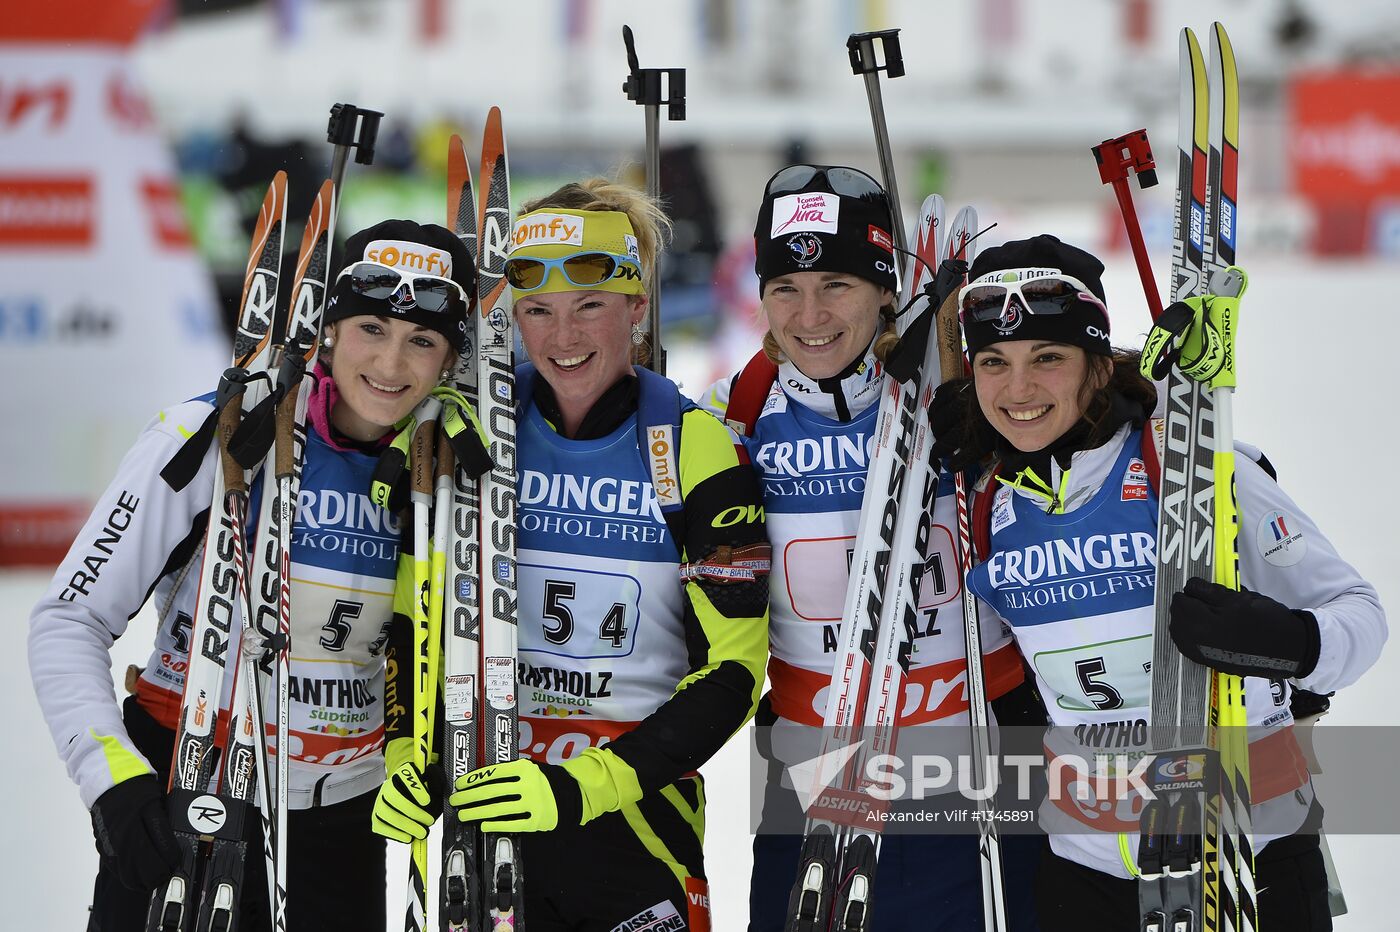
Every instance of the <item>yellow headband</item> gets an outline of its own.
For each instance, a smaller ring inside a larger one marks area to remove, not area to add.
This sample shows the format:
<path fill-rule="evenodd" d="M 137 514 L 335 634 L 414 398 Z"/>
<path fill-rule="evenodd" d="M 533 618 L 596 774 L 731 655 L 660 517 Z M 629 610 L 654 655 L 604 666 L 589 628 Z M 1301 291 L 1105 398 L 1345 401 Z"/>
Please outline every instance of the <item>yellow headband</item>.
<path fill-rule="evenodd" d="M 628 264 L 621 264 L 611 278 L 595 285 L 581 286 L 568 281 L 559 268 L 551 268 L 543 286 L 520 294 L 534 295 L 579 290 L 589 290 L 641 295 L 645 293 L 637 238 L 627 214 L 619 211 L 588 211 L 551 208 L 543 208 L 523 215 L 516 220 L 512 233 L 510 258 L 558 259 L 584 252 L 602 252 L 622 257 Z"/>

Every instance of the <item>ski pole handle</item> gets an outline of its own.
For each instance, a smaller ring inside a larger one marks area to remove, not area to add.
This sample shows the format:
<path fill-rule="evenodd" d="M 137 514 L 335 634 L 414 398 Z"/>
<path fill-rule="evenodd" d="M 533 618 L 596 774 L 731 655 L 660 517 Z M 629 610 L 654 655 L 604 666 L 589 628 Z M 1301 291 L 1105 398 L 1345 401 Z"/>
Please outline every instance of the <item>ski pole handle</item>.
<path fill-rule="evenodd" d="M 892 215 L 894 241 L 900 253 L 908 253 L 908 247 L 901 209 L 880 86 L 879 71 L 886 71 L 890 78 L 897 78 L 905 74 L 897 29 L 851 34 L 847 40 L 847 47 L 853 74 L 864 77 L 882 175 Z M 878 40 L 884 54 L 884 64 L 880 65 L 874 48 Z"/>
<path fill-rule="evenodd" d="M 295 433 L 297 400 L 306 366 L 305 360 L 293 346 L 285 349 L 278 371 L 278 390 L 281 396 L 276 409 L 276 440 L 274 445 L 275 463 L 275 476 L 279 479 L 292 476 L 296 466 Z"/>
<path fill-rule="evenodd" d="M 1130 244 L 1142 283 L 1146 300 L 1154 322 L 1160 317 L 1163 309 L 1159 293 L 1157 289 L 1127 180 L 1130 171 L 1136 173 L 1140 188 L 1153 187 L 1157 182 L 1155 163 L 1145 129 L 1107 140 L 1091 148 L 1099 167 L 1101 182 L 1113 186 Z"/>
<path fill-rule="evenodd" d="M 848 37 L 847 43 L 848 53 L 853 73 L 859 75 L 873 74 L 881 70 L 886 71 L 890 78 L 896 78 L 904 75 L 905 71 L 898 37 L 899 29 L 884 30 L 853 34 Z M 874 53 L 874 43 L 878 38 L 881 42 L 885 56 L 885 64 L 880 66 Z"/>
<path fill-rule="evenodd" d="M 355 163 L 365 165 L 372 164 L 379 125 L 384 113 L 357 107 L 347 103 L 336 103 L 331 109 L 327 129 L 327 141 L 334 146 L 331 175 L 337 200 L 341 190 L 346 164 L 350 150 L 355 149 Z"/>
<path fill-rule="evenodd" d="M 668 106 L 668 119 L 672 121 L 684 121 L 686 117 L 685 68 L 640 68 L 635 48 L 634 35 L 629 25 L 623 25 L 623 36 L 629 67 L 629 75 L 622 87 L 628 99 L 639 105 L 658 108 L 663 104 Z M 669 97 L 662 91 L 663 75 L 667 80 Z"/>
<path fill-rule="evenodd" d="M 659 107 L 664 104 L 668 106 L 667 117 L 673 121 L 684 121 L 686 117 L 685 68 L 640 68 L 635 48 L 634 36 L 630 26 L 623 25 L 623 36 L 629 67 L 629 74 L 622 87 L 628 99 L 645 108 L 645 167 L 646 193 L 653 200 L 660 201 Z M 648 311 L 648 325 L 651 342 L 651 357 L 647 365 L 658 374 L 665 374 L 665 354 L 660 337 L 660 305 L 659 264 L 658 260 L 647 273 Z M 665 77 L 666 92 L 661 88 Z"/>

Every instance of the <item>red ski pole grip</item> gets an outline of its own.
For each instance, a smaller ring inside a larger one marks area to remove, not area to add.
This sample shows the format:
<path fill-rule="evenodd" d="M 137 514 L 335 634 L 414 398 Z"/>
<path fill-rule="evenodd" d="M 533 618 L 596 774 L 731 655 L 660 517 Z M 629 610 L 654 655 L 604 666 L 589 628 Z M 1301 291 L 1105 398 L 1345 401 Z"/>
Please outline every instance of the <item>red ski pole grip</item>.
<path fill-rule="evenodd" d="M 1104 141 L 1092 148 L 1103 183 L 1112 185 L 1123 217 L 1125 228 L 1143 286 L 1145 298 L 1154 321 L 1162 314 L 1162 306 L 1127 181 L 1130 172 L 1137 174 L 1140 186 L 1145 188 L 1156 184 L 1155 162 L 1145 129 Z"/>

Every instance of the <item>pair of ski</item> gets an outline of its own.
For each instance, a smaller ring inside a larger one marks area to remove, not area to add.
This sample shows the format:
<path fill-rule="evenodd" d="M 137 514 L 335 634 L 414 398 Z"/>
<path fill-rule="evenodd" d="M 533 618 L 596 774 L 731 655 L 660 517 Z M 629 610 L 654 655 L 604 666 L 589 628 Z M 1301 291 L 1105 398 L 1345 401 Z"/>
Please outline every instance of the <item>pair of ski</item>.
<path fill-rule="evenodd" d="M 262 823 L 273 928 L 286 929 L 286 827 L 290 613 L 289 581 L 290 539 L 305 433 L 306 398 L 301 386 L 317 347 L 326 291 L 335 211 L 335 189 L 330 179 L 322 184 L 305 227 L 289 303 L 278 303 L 287 192 L 285 173 L 276 174 L 260 209 L 245 276 L 231 367 L 223 374 L 210 419 L 161 473 L 177 491 L 190 482 L 217 434 L 213 497 L 203 544 L 196 608 L 187 637 L 190 650 L 177 727 L 168 803 L 183 862 L 174 875 L 154 892 L 147 922 L 149 932 L 227 931 L 237 929 L 246 847 L 241 828 L 255 799 Z M 263 480 L 255 545 L 248 548 L 249 473 L 261 468 Z M 271 676 L 277 753 L 274 773 L 269 771 L 263 682 Z M 221 690 L 227 676 L 234 676 L 222 767 L 216 750 Z"/>
<path fill-rule="evenodd" d="M 483 136 L 479 197 L 475 191 L 462 140 L 454 135 L 449 142 L 447 223 L 477 263 L 478 291 L 468 330 L 468 343 L 453 374 L 452 394 L 479 413 L 492 463 L 484 473 L 455 462 L 441 428 L 434 442 L 434 421 L 454 416 L 435 393 L 419 406 L 411 459 L 416 599 L 415 609 L 414 706 L 415 764 L 426 773 L 433 748 L 439 749 L 447 787 L 476 768 L 518 758 L 515 402 L 511 295 L 504 276 L 512 223 L 507 155 L 500 110 L 491 108 Z M 482 833 L 476 823 L 462 823 L 449 801 L 444 812 L 437 929 L 453 932 L 523 930 L 521 851 L 517 835 Z M 427 842 L 412 843 L 405 930 L 427 930 Z M 444 722 L 436 722 L 440 687 Z"/>
<path fill-rule="evenodd" d="M 918 626 L 919 598 L 939 480 L 938 464 L 929 460 L 928 408 L 933 391 L 943 379 L 962 375 L 961 361 L 953 371 L 941 371 L 939 339 L 927 339 L 917 377 L 903 382 L 886 373 L 854 549 L 834 670 L 814 774 L 793 772 L 794 787 L 804 798 L 807 819 L 797 878 L 789 902 L 787 932 L 867 932 L 872 926 L 873 893 L 884 807 L 872 792 L 866 763 L 879 755 L 894 754 L 903 689 Z M 962 208 L 945 240 L 943 198 L 930 195 L 921 207 L 915 259 L 906 270 L 904 304 L 912 303 L 910 319 L 939 312 L 928 300 L 935 277 L 944 258 L 970 259 L 977 215 L 972 208 Z M 994 819 L 982 819 L 984 864 L 998 893 L 988 905 L 988 912 L 999 916 L 1000 856 Z M 979 651 L 969 663 L 970 700 L 985 730 L 986 714 Z M 964 602 L 964 622 L 973 629 L 969 647 L 978 645 L 975 602 Z"/>
<path fill-rule="evenodd" d="M 1226 336 L 1230 375 L 1209 387 L 1173 366 L 1167 378 L 1159 508 L 1156 591 L 1150 715 L 1152 746 L 1160 761 L 1170 757 L 1189 765 L 1169 768 L 1181 778 L 1152 784 L 1159 797 L 1143 808 L 1139 855 L 1142 932 L 1214 932 L 1219 929 L 1252 932 L 1257 926 L 1243 679 L 1199 666 L 1177 652 L 1170 635 L 1170 601 L 1190 577 L 1200 577 L 1238 589 L 1237 512 L 1231 408 L 1233 385 L 1234 328 Z M 1215 22 L 1210 35 L 1208 63 L 1192 30 L 1181 31 L 1178 178 L 1173 239 L 1172 298 L 1178 301 L 1201 294 L 1238 294 L 1243 281 L 1224 271 L 1235 263 L 1239 110 L 1236 64 L 1224 26 Z"/>
<path fill-rule="evenodd" d="M 222 376 L 211 415 L 160 473 L 176 493 L 186 487 L 199 471 L 211 444 L 217 437 L 212 500 L 202 546 L 195 611 L 187 633 L 176 620 L 175 636 L 189 645 L 186 675 L 177 721 L 167 805 L 181 854 L 181 867 L 152 893 L 147 932 L 232 932 L 238 928 L 246 851 L 242 825 L 255 801 L 261 821 L 271 920 L 275 930 L 286 930 L 290 616 L 290 546 L 304 450 L 307 397 L 302 389 L 318 348 L 327 289 L 340 182 L 351 149 L 360 164 L 370 164 L 381 113 L 339 103 L 332 108 L 327 140 L 333 143 L 332 178 L 322 183 L 306 221 L 289 299 L 280 287 L 288 185 L 284 171 L 276 174 L 262 202 L 251 243 L 235 331 L 232 365 Z M 255 544 L 248 548 L 249 476 L 260 470 L 262 481 Z M 221 695 L 226 677 L 234 676 L 222 763 L 218 751 Z M 265 703 L 270 679 L 277 763 L 269 764 Z M 249 586 L 250 566 L 258 585 Z"/>

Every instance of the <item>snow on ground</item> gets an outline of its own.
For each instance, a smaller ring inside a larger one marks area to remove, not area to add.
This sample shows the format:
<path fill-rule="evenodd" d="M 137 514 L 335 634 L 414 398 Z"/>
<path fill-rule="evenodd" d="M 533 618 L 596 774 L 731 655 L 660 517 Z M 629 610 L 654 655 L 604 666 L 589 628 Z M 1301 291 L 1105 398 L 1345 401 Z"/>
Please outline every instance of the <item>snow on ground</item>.
<path fill-rule="evenodd" d="M 1251 266 L 1251 286 L 1242 308 L 1239 352 L 1241 387 L 1235 409 L 1239 435 L 1266 449 L 1290 495 L 1321 524 L 1341 553 L 1379 587 L 1383 603 L 1394 611 L 1400 604 L 1400 577 L 1394 571 L 1400 510 L 1385 482 L 1400 453 L 1392 412 L 1396 337 L 1400 334 L 1386 289 L 1392 267 L 1373 264 L 1311 264 L 1274 262 Z M 29 609 L 44 587 L 46 574 L 32 572 L 0 573 L 0 620 L 14 645 L 0 657 L 0 696 L 11 711 L 13 756 L 0 772 L 0 795 L 9 810 L 3 829 L 4 870 L 0 872 L 0 897 L 12 928 L 81 929 L 96 863 L 88 818 L 58 760 L 30 689 L 23 645 Z M 748 756 L 744 741 L 736 738 L 707 768 L 709 807 L 707 846 L 715 929 L 730 932 L 744 928 L 750 863 Z M 1397 841 L 1394 836 L 1339 836 L 1331 842 L 1351 910 L 1336 926 L 1354 932 L 1395 927 L 1389 896 Z M 1334 712 L 1323 724 L 1397 724 L 1392 685 L 1400 675 L 1400 652 L 1391 644 L 1374 670 L 1335 699 Z M 1115 341 L 1126 345 L 1139 340 L 1147 318 L 1125 310 L 1140 290 L 1126 257 L 1115 257 L 1105 283 L 1115 312 Z M 697 395 L 724 366 L 701 345 L 672 346 L 672 373 Z M 144 662 L 154 624 L 144 614 L 112 651 L 118 680 L 128 664 Z M 397 918 L 407 854 L 391 857 L 390 915 Z"/>

